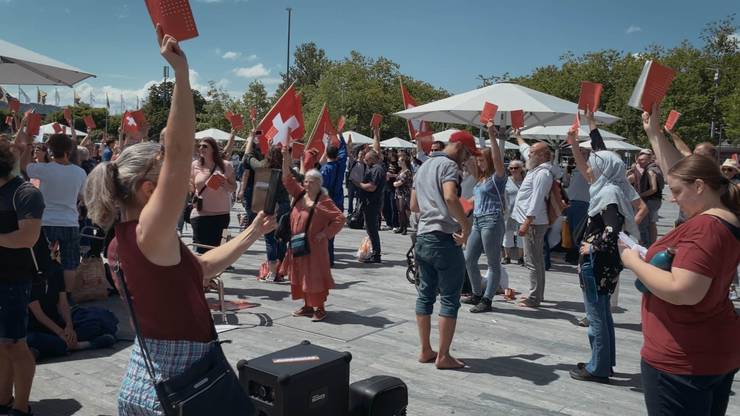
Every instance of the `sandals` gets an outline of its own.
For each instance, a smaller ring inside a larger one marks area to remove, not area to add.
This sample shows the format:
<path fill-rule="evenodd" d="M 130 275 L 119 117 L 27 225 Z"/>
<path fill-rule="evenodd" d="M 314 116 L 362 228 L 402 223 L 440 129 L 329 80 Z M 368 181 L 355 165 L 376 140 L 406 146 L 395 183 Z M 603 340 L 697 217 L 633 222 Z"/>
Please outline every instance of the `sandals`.
<path fill-rule="evenodd" d="M 312 322 L 318 322 L 322 321 L 327 317 L 327 313 L 325 309 L 323 308 L 316 308 L 315 312 L 313 313 Z"/>
<path fill-rule="evenodd" d="M 313 317 L 314 315 L 314 308 L 306 306 L 303 306 L 292 313 L 292 316 L 297 317 Z"/>

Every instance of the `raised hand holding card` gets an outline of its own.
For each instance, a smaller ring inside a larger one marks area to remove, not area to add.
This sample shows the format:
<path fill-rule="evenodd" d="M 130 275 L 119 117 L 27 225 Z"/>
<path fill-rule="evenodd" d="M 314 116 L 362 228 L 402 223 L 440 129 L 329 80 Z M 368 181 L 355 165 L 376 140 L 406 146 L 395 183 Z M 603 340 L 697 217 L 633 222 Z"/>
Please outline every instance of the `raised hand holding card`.
<path fill-rule="evenodd" d="M 524 114 L 523 110 L 514 110 L 510 112 L 511 124 L 512 129 L 520 129 L 524 127 Z"/>
<path fill-rule="evenodd" d="M 664 126 L 664 129 L 669 132 L 673 130 L 677 122 L 681 115 L 682 114 L 674 110 L 671 110 L 668 116 Z"/>
<path fill-rule="evenodd" d="M 370 128 L 378 128 L 380 125 L 382 121 L 383 117 L 382 115 L 375 113 L 372 117 L 370 126 L 372 127 Z"/>
<path fill-rule="evenodd" d="M 493 120 L 497 112 L 498 106 L 494 104 L 489 102 L 485 102 L 483 108 L 481 112 L 480 119 L 481 124 L 485 125 Z"/>
<path fill-rule="evenodd" d="M 578 105 L 579 110 L 588 110 L 593 112 L 597 111 L 600 101 L 600 97 L 603 90 L 603 84 L 586 81 L 582 81 Z"/>
<path fill-rule="evenodd" d="M 165 34 L 172 36 L 178 41 L 182 41 L 194 38 L 199 35 L 189 2 L 188 0 L 145 0 L 150 16 L 155 27 L 159 24 L 163 29 Z"/>

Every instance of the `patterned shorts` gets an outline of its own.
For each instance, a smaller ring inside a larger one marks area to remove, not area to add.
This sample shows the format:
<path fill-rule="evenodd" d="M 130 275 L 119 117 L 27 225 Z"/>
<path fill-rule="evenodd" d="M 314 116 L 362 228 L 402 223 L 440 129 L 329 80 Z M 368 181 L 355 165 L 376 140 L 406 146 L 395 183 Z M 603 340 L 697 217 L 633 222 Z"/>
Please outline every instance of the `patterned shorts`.
<path fill-rule="evenodd" d="M 64 270 L 76 270 L 80 263 L 80 242 L 79 227 L 47 226 L 43 227 L 44 234 L 49 243 L 59 242 L 59 247 L 61 262 Z"/>
<path fill-rule="evenodd" d="M 119 416 L 159 416 L 164 414 L 157 397 L 154 385 L 148 373 L 141 349 L 138 337 L 134 343 L 127 370 L 118 395 L 118 408 Z M 196 361 L 206 355 L 214 344 L 186 341 L 177 341 L 146 339 L 146 344 L 153 363 L 157 380 L 172 377 L 181 373 Z"/>

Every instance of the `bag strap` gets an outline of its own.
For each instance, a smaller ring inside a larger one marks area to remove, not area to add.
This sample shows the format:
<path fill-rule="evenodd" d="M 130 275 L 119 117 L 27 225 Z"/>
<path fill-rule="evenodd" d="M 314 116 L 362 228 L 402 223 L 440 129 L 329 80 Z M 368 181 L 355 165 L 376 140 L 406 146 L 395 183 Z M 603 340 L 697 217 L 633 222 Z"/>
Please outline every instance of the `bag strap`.
<path fill-rule="evenodd" d="M 200 196 L 204 191 L 207 187 L 207 183 L 210 178 L 212 177 L 215 172 L 217 166 L 214 161 L 214 165 L 210 172 L 209 176 L 206 180 L 206 184 L 196 193 L 196 196 L 200 197 Z"/>
<path fill-rule="evenodd" d="M 317 204 L 318 204 L 322 196 L 323 196 L 321 192 L 320 192 L 315 201 L 311 206 L 309 209 L 309 214 L 304 233 L 308 234 L 309 229 L 312 219 L 314 213 L 314 209 Z"/>
<path fill-rule="evenodd" d="M 12 199 L 13 209 L 17 214 L 16 197 L 19 190 L 25 186 L 34 186 L 29 183 L 24 181 L 22 184 L 17 187 L 13 194 Z M 29 249 L 32 259 L 35 268 L 38 275 L 42 274 L 32 246 Z M 40 234 L 43 235 L 43 229 Z"/>

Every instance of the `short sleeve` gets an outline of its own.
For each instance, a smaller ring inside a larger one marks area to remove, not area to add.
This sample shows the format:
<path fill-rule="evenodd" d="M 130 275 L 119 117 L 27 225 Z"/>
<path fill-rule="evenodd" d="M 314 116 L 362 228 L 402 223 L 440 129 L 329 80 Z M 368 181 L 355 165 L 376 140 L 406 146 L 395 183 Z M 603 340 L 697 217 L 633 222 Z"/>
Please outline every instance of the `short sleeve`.
<path fill-rule="evenodd" d="M 22 187 L 17 190 L 15 196 L 15 207 L 17 218 L 18 220 L 41 219 L 45 207 L 42 194 L 39 190 L 32 186 L 26 185 L 22 185 Z"/>
<path fill-rule="evenodd" d="M 446 163 L 442 165 L 441 170 L 441 183 L 450 182 L 454 182 L 459 185 L 460 181 L 460 177 L 459 170 L 457 166 L 454 162 L 450 161 L 450 163 Z"/>
<path fill-rule="evenodd" d="M 725 262 L 724 258 L 727 254 L 727 248 L 723 242 L 726 227 L 713 218 L 708 218 L 693 223 L 690 231 L 686 232 L 675 245 L 676 254 L 671 266 L 683 269 L 712 278 L 718 276 L 720 269 Z"/>
<path fill-rule="evenodd" d="M 46 172 L 47 171 L 46 167 L 44 163 L 30 163 L 26 168 L 26 172 L 30 178 L 43 180 Z"/>

